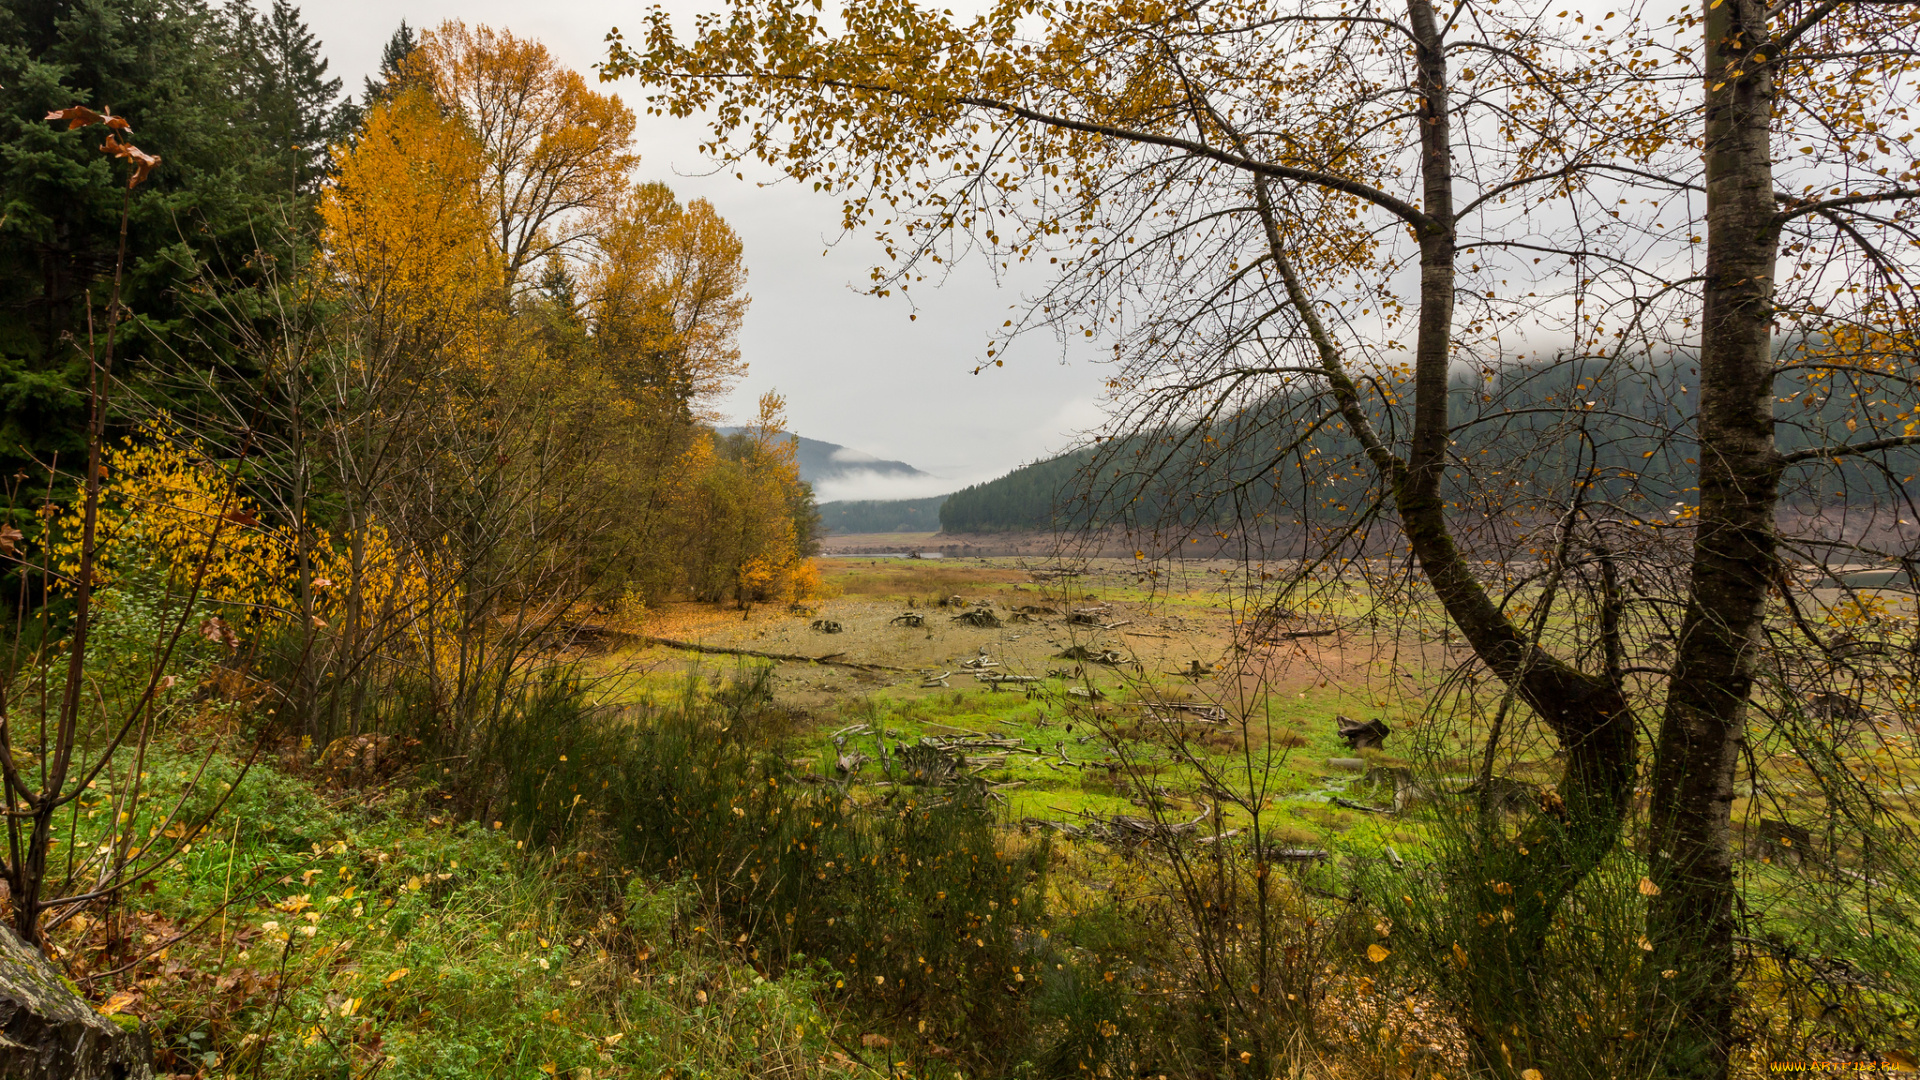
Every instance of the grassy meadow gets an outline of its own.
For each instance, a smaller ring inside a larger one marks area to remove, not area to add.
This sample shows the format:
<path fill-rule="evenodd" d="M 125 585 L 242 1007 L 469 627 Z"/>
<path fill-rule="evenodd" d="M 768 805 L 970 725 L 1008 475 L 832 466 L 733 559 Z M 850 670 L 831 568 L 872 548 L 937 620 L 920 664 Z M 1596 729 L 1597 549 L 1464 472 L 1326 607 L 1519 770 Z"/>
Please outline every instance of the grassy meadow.
<path fill-rule="evenodd" d="M 165 1073 L 195 1077 L 1064 1077 L 1068 1076 L 1465 1077 L 1470 1023 L 1445 979 L 1465 926 L 1500 927 L 1503 897 L 1446 894 L 1424 868 L 1457 857 L 1486 720 L 1458 703 L 1461 653 L 1406 613 L 1384 613 L 1337 583 L 1247 649 L 1247 576 L 1198 562 L 1151 574 L 1117 561 L 1050 575 L 1007 560 L 834 559 L 821 561 L 822 597 L 805 608 L 668 605 L 567 647 L 487 763 L 435 760 L 398 730 L 310 753 L 269 737 L 249 768 L 245 751 L 262 729 L 243 703 L 204 708 L 155 746 L 142 767 L 149 809 L 231 793 L 231 803 L 164 869 L 51 932 L 56 954 L 103 1012 L 149 1025 Z M 1630 845 L 1590 879 L 1565 919 L 1567 1034 L 1513 1036 L 1517 1064 L 1546 1076 L 1622 1074 L 1643 1044 L 1632 992 L 1642 872 Z M 1753 1076 L 1789 1053 L 1841 1053 L 1850 1027 L 1821 1021 L 1825 1009 L 1870 1014 L 1886 1052 L 1911 1052 L 1912 1010 L 1864 981 L 1837 1005 L 1810 991 L 1776 950 L 1750 967 Z M 1749 860 L 1749 895 L 1770 935 L 1798 941 L 1826 885 L 1774 848 Z M 1559 765 L 1539 734 L 1510 720 L 1496 773 L 1548 793 Z M 1801 763 L 1762 734 L 1762 782 L 1735 814 L 1772 817 Z M 1912 737 L 1899 730 L 1862 749 L 1895 787 L 1914 769 Z M 1385 721 L 1384 746 L 1352 751 L 1337 733 L 1338 716 Z M 77 810 L 90 822 L 112 812 L 130 775 L 116 771 Z M 176 836 L 193 814 L 144 809 L 131 834 Z M 1427 778 L 1431 786 L 1395 814 L 1394 769 Z M 1889 970 L 1914 945 L 1882 923 Z M 1578 1070 L 1550 1066 L 1571 1045 L 1592 1059 Z M 648 638 L 736 651 L 696 653 Z"/>

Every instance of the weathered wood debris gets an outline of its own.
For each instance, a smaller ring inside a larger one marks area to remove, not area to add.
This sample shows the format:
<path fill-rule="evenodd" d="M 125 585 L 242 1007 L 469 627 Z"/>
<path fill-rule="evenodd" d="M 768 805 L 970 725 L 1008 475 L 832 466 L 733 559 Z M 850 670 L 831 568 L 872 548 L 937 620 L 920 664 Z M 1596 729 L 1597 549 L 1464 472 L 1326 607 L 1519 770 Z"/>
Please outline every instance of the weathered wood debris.
<path fill-rule="evenodd" d="M 1131 662 L 1129 657 L 1117 650 L 1090 647 L 1083 645 L 1072 645 L 1058 654 L 1056 658 L 1085 662 L 1092 662 L 1113 665 L 1118 665 Z"/>
<path fill-rule="evenodd" d="M 1167 723 L 1200 723 L 1211 724 L 1227 722 L 1230 718 L 1226 710 L 1218 705 L 1206 702 L 1143 701 L 1137 704 L 1145 711 L 1148 718 Z"/>
<path fill-rule="evenodd" d="M 1129 815 L 1085 815 L 1079 823 L 1033 818 L 1023 818 L 1022 825 L 1029 827 L 1044 827 L 1074 838 L 1095 839 L 1125 847 L 1136 847 L 1150 843 L 1168 845 L 1196 835 L 1212 813 L 1212 807 L 1203 805 L 1199 814 L 1187 822 L 1169 822 Z"/>
<path fill-rule="evenodd" d="M 857 662 L 838 659 L 844 653 L 834 653 L 823 656 L 766 652 L 747 649 L 706 645 L 653 636 L 637 635 L 635 639 L 648 644 L 703 654 L 716 655 L 745 656 L 787 662 L 816 663 L 864 671 L 902 671 L 899 667 L 881 664 Z"/>
<path fill-rule="evenodd" d="M 1340 714 L 1336 719 L 1339 736 L 1346 741 L 1352 750 L 1379 749 L 1393 729 L 1377 718 L 1361 721 Z"/>

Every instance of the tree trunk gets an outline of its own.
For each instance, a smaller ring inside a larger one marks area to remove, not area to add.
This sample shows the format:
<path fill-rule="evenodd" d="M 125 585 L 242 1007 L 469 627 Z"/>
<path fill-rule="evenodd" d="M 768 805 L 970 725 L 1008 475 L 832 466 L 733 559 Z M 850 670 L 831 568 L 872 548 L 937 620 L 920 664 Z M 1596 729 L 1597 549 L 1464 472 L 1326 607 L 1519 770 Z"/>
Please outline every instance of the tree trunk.
<path fill-rule="evenodd" d="M 1438 598 L 1482 661 L 1546 722 L 1568 754 L 1560 789 L 1565 805 L 1564 820 L 1542 813 L 1490 862 L 1502 864 L 1519 914 L 1512 935 L 1476 943 L 1475 952 L 1503 952 L 1512 963 L 1478 984 L 1470 1010 L 1478 1065 L 1506 1075 L 1514 1069 L 1502 1050 L 1512 1018 L 1523 1017 L 1529 1027 L 1539 1020 L 1533 986 L 1556 909 L 1616 846 L 1631 797 L 1637 750 L 1632 714 L 1618 680 L 1590 675 L 1539 648 L 1488 596 L 1452 537 L 1442 485 L 1450 446 L 1449 392 L 1456 244 L 1452 198 L 1452 147 L 1443 38 L 1428 0 L 1410 0 L 1409 23 L 1415 39 L 1421 102 L 1423 209 L 1434 221 L 1421 235 L 1421 303 L 1416 347 L 1414 420 L 1408 462 L 1393 478 L 1394 497 L 1410 544 Z"/>
<path fill-rule="evenodd" d="M 1777 244 L 1769 138 L 1773 99 L 1771 65 L 1751 63 L 1751 53 L 1769 39 L 1761 0 L 1718 0 L 1706 7 L 1706 122 L 1704 151 L 1708 246 L 1700 359 L 1700 513 L 1691 561 L 1690 590 L 1656 751 L 1651 802 L 1650 877 L 1659 890 L 1649 909 L 1649 934 L 1654 947 L 1648 975 L 1656 997 L 1651 1023 L 1675 1027 L 1645 1034 L 1665 1041 L 1666 1077 L 1723 1077 L 1728 1072 L 1736 994 L 1734 891 L 1729 825 L 1736 770 L 1744 742 L 1747 703 L 1761 646 L 1762 618 L 1774 571 L 1774 517 L 1779 469 L 1772 423 L 1772 292 Z"/>

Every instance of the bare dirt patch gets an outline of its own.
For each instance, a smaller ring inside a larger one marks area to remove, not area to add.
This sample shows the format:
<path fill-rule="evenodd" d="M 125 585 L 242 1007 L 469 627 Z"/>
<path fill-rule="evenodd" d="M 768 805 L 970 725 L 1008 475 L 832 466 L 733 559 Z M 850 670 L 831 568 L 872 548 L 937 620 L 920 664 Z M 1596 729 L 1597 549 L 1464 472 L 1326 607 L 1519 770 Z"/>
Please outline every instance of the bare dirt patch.
<path fill-rule="evenodd" d="M 884 688 L 894 698 L 953 692 L 1018 692 L 1026 677 L 1047 680 L 1050 685 L 1146 686 L 1155 694 L 1217 700 L 1232 707 L 1261 694 L 1298 693 L 1363 680 L 1374 654 L 1371 642 L 1342 633 L 1259 646 L 1245 659 L 1234 652 L 1234 612 L 1222 587 L 1221 568 L 1197 561 L 1180 567 L 1178 580 L 1147 580 L 1132 560 L 1097 560 L 1065 567 L 1026 558 L 939 559 L 822 558 L 819 566 L 830 597 L 793 609 L 763 605 L 743 612 L 692 604 L 669 604 L 648 621 L 647 635 L 719 647 L 838 660 L 898 669 L 894 671 L 853 671 L 817 664 L 782 662 L 775 666 L 776 691 L 789 704 L 814 708 Z M 655 647 L 637 657 L 655 670 L 694 662 L 687 653 Z M 704 664 L 735 663 L 723 657 L 707 657 Z M 1018 676 L 994 688 L 993 676 Z"/>

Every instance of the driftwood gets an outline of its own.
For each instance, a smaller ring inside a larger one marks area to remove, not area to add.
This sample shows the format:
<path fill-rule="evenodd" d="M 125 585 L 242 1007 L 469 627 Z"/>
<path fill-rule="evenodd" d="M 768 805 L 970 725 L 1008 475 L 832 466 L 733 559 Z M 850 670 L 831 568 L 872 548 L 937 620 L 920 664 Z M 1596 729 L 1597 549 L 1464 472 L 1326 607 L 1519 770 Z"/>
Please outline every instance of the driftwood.
<path fill-rule="evenodd" d="M 897 615 L 889 620 L 889 625 L 902 625 L 912 628 L 923 627 L 925 622 L 923 615 L 917 612 L 907 612 Z"/>
<path fill-rule="evenodd" d="M 1329 852 L 1323 849 L 1311 848 L 1291 848 L 1267 847 L 1258 853 L 1268 861 L 1281 862 L 1313 862 L 1324 861 L 1329 858 Z"/>
<path fill-rule="evenodd" d="M 978 628 L 999 628 L 1003 623 L 992 611 L 982 608 L 977 608 L 953 617 L 955 621 L 959 621 Z"/>
<path fill-rule="evenodd" d="M 796 654 L 774 653 L 744 649 L 705 645 L 665 638 L 641 635 L 637 638 L 643 643 L 703 654 L 743 656 L 787 662 L 815 663 L 858 670 L 877 671 L 903 671 L 904 669 L 890 665 L 854 662 L 835 659 L 845 653 L 834 653 L 819 657 Z"/>
<path fill-rule="evenodd" d="M 974 733 L 967 733 L 960 737 L 948 738 L 924 736 L 916 744 L 899 746 L 882 764 L 890 775 L 897 775 L 902 782 L 924 786 L 946 786 L 975 778 L 984 770 L 1005 767 L 1010 753 L 1040 754 L 1038 750 L 1026 747 L 1019 738 L 1000 738 Z M 981 749 L 998 752 L 980 755 Z"/>
<path fill-rule="evenodd" d="M 1438 792 L 1431 786 L 1417 779 L 1410 769 L 1402 767 L 1376 767 L 1367 773 L 1362 783 L 1373 787 L 1384 782 L 1390 789 L 1392 801 L 1391 812 L 1397 815 L 1403 813 L 1417 802 L 1431 800 Z"/>
<path fill-rule="evenodd" d="M 952 783 L 958 778 L 966 763 L 964 755 L 953 753 L 937 743 L 924 740 L 919 744 L 901 747 L 895 755 L 902 769 L 902 778 L 905 782 L 927 786 L 934 786 Z"/>
<path fill-rule="evenodd" d="M 1117 650 L 1107 649 L 1091 649 L 1083 645 L 1074 645 L 1057 654 L 1057 658 L 1085 662 L 1093 662 L 1111 665 L 1117 665 L 1129 662 L 1129 658 Z"/>
<path fill-rule="evenodd" d="M 1164 722 L 1222 723 L 1230 719 L 1229 715 L 1223 707 L 1210 703 L 1171 702 L 1163 701 L 1144 701 L 1138 703 L 1150 718 Z M 1185 712 L 1193 715 L 1183 718 L 1160 715 L 1161 711 Z"/>

